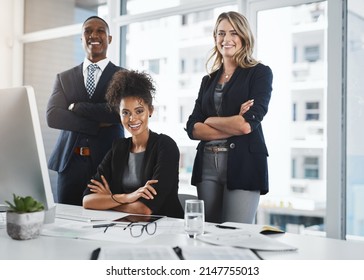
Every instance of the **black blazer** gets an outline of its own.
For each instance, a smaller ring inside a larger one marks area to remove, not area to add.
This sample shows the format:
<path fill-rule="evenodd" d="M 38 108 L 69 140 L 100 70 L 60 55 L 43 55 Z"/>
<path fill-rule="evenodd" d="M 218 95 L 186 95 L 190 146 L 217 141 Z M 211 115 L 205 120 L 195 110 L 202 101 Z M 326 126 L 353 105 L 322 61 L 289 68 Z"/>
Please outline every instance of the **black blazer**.
<path fill-rule="evenodd" d="M 157 192 L 157 196 L 152 200 L 141 198 L 139 199 L 151 209 L 153 214 L 162 215 L 179 218 L 183 218 L 183 210 L 178 198 L 179 166 L 179 160 L 180 154 L 177 146 L 174 140 L 168 136 L 163 134 L 158 134 L 150 131 L 150 134 L 144 156 L 142 166 L 141 179 L 143 186 L 148 180 L 155 179 L 159 182 L 153 185 Z M 112 148 L 105 157 L 97 169 L 97 173 L 94 177 L 96 180 L 101 181 L 101 175 L 104 175 L 109 184 L 111 192 L 115 194 L 127 193 L 123 186 L 123 174 L 128 165 L 130 150 L 132 143 L 131 138 L 123 138 L 114 141 Z M 86 188 L 83 195 L 87 195 L 91 193 L 90 189 Z"/>
<path fill-rule="evenodd" d="M 76 146 L 89 146 L 91 151 L 91 158 L 95 168 L 101 161 L 104 156 L 110 148 L 114 139 L 124 136 L 124 131 L 121 123 L 119 114 L 110 111 L 105 101 L 105 96 L 108 84 L 115 72 L 124 69 L 109 62 L 102 74 L 93 95 L 91 99 L 89 98 L 84 84 L 83 69 L 83 63 L 77 66 L 64 72 L 58 74 L 55 81 L 52 94 L 48 102 L 47 109 L 47 122 L 49 127 L 61 130 L 58 140 L 48 162 L 48 167 L 52 170 L 60 172 L 66 169 L 70 160 L 74 154 L 73 152 Z M 110 123 L 113 125 L 106 127 L 100 127 L 100 123 Z M 68 110 L 69 104 L 76 103 L 72 111 Z"/>
<path fill-rule="evenodd" d="M 259 190 L 262 194 L 268 193 L 268 172 L 267 159 L 268 153 L 264 138 L 261 122 L 268 110 L 268 106 L 271 96 L 273 75 L 270 68 L 262 64 L 249 68 L 237 68 L 230 80 L 223 89 L 222 107 L 222 116 L 227 116 L 238 115 L 241 104 L 250 99 L 254 99 L 254 105 L 244 114 L 244 118 L 249 122 L 252 132 L 246 135 L 238 136 L 234 136 L 227 139 L 230 147 L 228 154 L 227 171 L 227 187 L 230 189 Z M 198 96 L 194 109 L 187 122 L 186 129 L 190 138 L 194 139 L 192 134 L 193 128 L 195 123 L 199 122 L 203 123 L 208 117 L 217 116 L 214 104 L 214 94 L 217 83 L 222 72 L 222 67 L 217 71 L 203 77 Z M 193 169 L 191 182 L 194 186 L 201 181 L 203 148 L 206 142 L 200 141 L 198 147 Z"/>

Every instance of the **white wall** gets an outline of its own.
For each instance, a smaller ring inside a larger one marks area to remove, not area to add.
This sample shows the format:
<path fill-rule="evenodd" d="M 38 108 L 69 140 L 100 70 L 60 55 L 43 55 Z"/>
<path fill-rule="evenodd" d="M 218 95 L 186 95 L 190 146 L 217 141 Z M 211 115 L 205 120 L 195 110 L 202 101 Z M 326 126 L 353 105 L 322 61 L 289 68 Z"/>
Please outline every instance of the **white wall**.
<path fill-rule="evenodd" d="M 22 51 L 19 45 L 19 39 L 21 35 L 23 23 L 23 0 L 1 0 L 0 19 L 0 26 L 2 26 L 2 36 L 0 36 L 0 88 L 2 88 L 21 85 L 22 79 Z"/>
<path fill-rule="evenodd" d="M 8 70 L 12 68 L 12 63 L 11 58 L 12 54 L 11 49 L 11 41 L 13 29 L 12 19 L 11 18 L 13 7 L 13 0 L 1 0 L 0 19 L 0 25 L 7 28 L 3 28 L 2 32 L 4 32 L 3 36 L 0 36 L 0 62 L 1 60 L 0 67 L 0 88 L 2 88 L 10 86 L 11 78 L 11 71 Z"/>

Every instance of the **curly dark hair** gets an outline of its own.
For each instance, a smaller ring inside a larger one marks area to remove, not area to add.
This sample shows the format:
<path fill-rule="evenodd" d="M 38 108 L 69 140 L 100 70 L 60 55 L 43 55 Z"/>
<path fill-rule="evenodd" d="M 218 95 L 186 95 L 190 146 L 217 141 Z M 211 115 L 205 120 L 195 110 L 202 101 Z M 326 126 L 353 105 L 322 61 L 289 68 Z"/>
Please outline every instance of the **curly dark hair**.
<path fill-rule="evenodd" d="M 112 110 L 120 112 L 120 104 L 122 99 L 129 97 L 134 97 L 142 99 L 145 104 L 149 106 L 149 108 L 153 108 L 153 98 L 155 94 L 155 89 L 154 82 L 151 76 L 144 72 L 140 72 L 132 70 L 120 70 L 115 73 L 112 78 L 107 90 L 106 96 L 106 100 Z"/>

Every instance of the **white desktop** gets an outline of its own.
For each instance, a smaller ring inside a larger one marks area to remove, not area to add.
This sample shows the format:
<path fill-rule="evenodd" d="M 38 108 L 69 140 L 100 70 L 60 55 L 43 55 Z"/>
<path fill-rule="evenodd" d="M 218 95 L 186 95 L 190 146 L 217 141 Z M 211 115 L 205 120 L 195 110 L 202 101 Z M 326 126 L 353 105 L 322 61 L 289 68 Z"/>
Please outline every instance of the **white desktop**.
<path fill-rule="evenodd" d="M 105 227 L 92 227 L 95 225 L 106 224 L 115 219 L 128 214 L 114 211 L 105 211 L 87 210 L 77 206 L 58 204 L 57 211 L 63 216 L 56 219 L 55 223 L 44 225 L 42 235 L 35 239 L 24 241 L 12 240 L 7 234 L 5 228 L 0 229 L 0 260 L 42 260 L 46 259 L 57 260 L 89 260 L 94 250 L 98 248 L 106 248 L 110 247 L 127 248 L 131 246 L 142 246 L 146 248 L 155 246 L 184 247 L 198 248 L 211 245 L 203 241 L 189 238 L 184 231 L 183 220 L 168 217 L 157 222 L 158 226 L 156 234 L 152 235 L 145 234 L 138 238 L 131 237 L 123 227 L 111 227 L 105 232 Z M 297 249 L 284 251 L 276 250 L 256 250 L 260 259 L 271 260 L 364 260 L 364 242 L 339 240 L 322 237 L 285 233 L 269 235 L 271 239 L 281 242 Z M 247 232 L 255 233 L 262 228 L 262 225 L 237 224 L 239 228 Z M 212 224 L 206 224 L 206 232 L 216 232 L 216 227 Z M 224 232 L 228 235 L 235 230 L 221 228 L 219 232 Z M 73 219 L 74 216 L 83 217 L 84 221 Z"/>

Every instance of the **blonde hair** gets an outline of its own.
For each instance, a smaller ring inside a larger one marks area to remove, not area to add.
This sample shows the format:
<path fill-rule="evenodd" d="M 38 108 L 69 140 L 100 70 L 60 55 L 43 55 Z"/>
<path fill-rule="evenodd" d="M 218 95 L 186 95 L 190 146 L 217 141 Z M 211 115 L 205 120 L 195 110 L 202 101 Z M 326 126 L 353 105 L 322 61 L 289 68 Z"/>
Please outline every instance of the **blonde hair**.
<path fill-rule="evenodd" d="M 250 28 L 250 26 L 246 18 L 238 12 L 231 11 L 222 13 L 218 16 L 214 29 L 213 34 L 215 44 L 214 48 L 212 48 L 211 53 L 206 63 L 206 68 L 209 69 L 208 65 L 211 60 L 213 61 L 210 71 L 206 70 L 211 73 L 219 69 L 223 62 L 223 58 L 216 45 L 217 29 L 221 21 L 225 19 L 229 21 L 229 22 L 237 33 L 242 42 L 242 48 L 237 51 L 234 55 L 233 58 L 237 65 L 243 68 L 247 68 L 252 67 L 260 63 L 252 57 L 254 46 L 254 37 Z"/>

